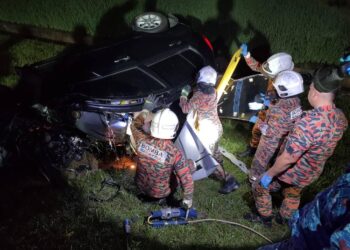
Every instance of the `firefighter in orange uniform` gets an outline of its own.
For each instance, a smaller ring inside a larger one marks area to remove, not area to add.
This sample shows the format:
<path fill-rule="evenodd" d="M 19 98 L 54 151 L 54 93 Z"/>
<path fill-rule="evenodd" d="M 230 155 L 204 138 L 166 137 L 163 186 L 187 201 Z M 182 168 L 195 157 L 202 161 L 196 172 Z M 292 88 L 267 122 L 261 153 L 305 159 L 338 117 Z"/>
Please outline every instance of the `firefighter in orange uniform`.
<path fill-rule="evenodd" d="M 292 58 L 289 54 L 283 52 L 275 54 L 270 57 L 262 64 L 254 59 L 251 55 L 246 44 L 241 45 L 242 50 L 241 54 L 242 54 L 248 66 L 253 70 L 261 73 L 269 78 L 266 93 L 264 93 L 264 108 L 261 110 L 259 110 L 257 116 L 252 117 L 251 122 L 255 122 L 252 131 L 252 137 L 248 146 L 246 150 L 238 154 L 241 157 L 249 156 L 253 156 L 255 153 L 259 143 L 261 135 L 260 127 L 264 124 L 268 110 L 268 108 L 271 104 L 275 103 L 278 98 L 278 96 L 273 85 L 273 80 L 277 75 L 279 73 L 286 70 L 291 70 L 294 68 L 294 64 Z"/>
<path fill-rule="evenodd" d="M 276 191 L 282 187 L 284 199 L 276 219 L 277 222 L 286 222 L 298 208 L 300 203 L 301 192 L 304 188 L 317 180 L 322 173 L 326 160 L 332 155 L 337 144 L 342 137 L 344 132 L 348 126 L 348 122 L 343 112 L 335 106 L 334 101 L 335 97 L 335 93 L 340 87 L 341 78 L 337 68 L 329 67 L 321 67 L 315 74 L 308 93 L 308 100 L 313 109 L 304 113 L 300 119 L 296 122 L 293 130 L 287 137 L 273 166 L 265 172 L 253 186 L 253 193 L 258 214 L 247 214 L 246 219 L 253 221 L 266 223 L 272 220 L 272 201 L 270 192 Z"/>
<path fill-rule="evenodd" d="M 180 107 L 184 113 L 197 112 L 198 120 L 198 129 L 197 133 L 203 144 L 207 146 L 215 159 L 219 164 L 213 174 L 218 179 L 223 182 L 223 187 L 218 191 L 223 194 L 227 194 L 235 190 L 239 187 L 239 184 L 234 177 L 223 169 L 223 161 L 222 156 L 218 148 L 218 143 L 223 131 L 222 125 L 218 116 L 217 107 L 217 95 L 214 87 L 217 80 L 217 72 L 210 66 L 204 66 L 199 72 L 197 80 L 197 89 L 193 92 L 193 96 L 188 100 L 187 98 L 190 90 L 189 86 L 185 87 L 182 92 L 182 96 L 180 98 Z"/>
<path fill-rule="evenodd" d="M 155 106 L 156 100 L 151 96 L 146 99 L 143 111 L 136 117 L 131 126 L 131 131 L 136 143 L 137 159 L 137 169 L 135 177 L 136 184 L 143 196 L 160 203 L 166 200 L 169 206 L 173 200 L 172 197 L 179 183 L 183 191 L 183 205 L 189 209 L 192 205 L 194 187 L 194 183 L 192 177 L 192 172 L 195 171 L 195 163 L 191 160 L 186 160 L 181 150 L 176 147 L 172 141 L 176 134 L 178 126 L 178 119 L 175 113 L 168 108 L 160 110 L 154 114 L 150 127 L 150 132 L 146 131 L 145 124 L 151 114 L 151 112 Z"/>
<path fill-rule="evenodd" d="M 273 157 L 280 147 L 284 139 L 293 128 L 295 122 L 300 116 L 302 114 L 301 103 L 300 99 L 298 95 L 304 92 L 303 79 L 299 73 L 292 71 L 283 71 L 277 75 L 273 83 L 279 97 L 275 103 L 270 105 L 269 111 L 267 113 L 265 121 L 261 122 L 260 128 L 262 135 L 256 152 L 254 156 L 250 170 L 249 177 L 250 182 L 256 181 L 258 177 L 266 171 Z"/>

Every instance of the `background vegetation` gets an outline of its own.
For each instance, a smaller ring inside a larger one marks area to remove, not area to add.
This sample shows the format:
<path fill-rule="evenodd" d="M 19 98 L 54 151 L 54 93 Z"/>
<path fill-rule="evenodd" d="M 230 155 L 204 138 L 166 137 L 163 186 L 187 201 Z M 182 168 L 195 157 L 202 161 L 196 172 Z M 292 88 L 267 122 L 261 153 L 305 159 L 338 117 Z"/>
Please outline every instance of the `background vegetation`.
<path fill-rule="evenodd" d="M 287 1 L 279 0 L 262 1 L 256 0 L 179 0 L 175 1 L 167 0 L 106 0 L 102 1 L 80 0 L 55 1 L 51 0 L 38 0 L 34 1 L 20 0 L 15 1 L 3 0 L 0 3 L 0 20 L 70 31 L 74 31 L 78 27 L 84 27 L 89 34 L 100 36 L 108 36 L 119 35 L 128 30 L 129 25 L 134 17 L 146 10 L 157 10 L 166 13 L 172 13 L 186 17 L 191 22 L 193 26 L 207 33 L 212 40 L 223 43 L 231 51 L 235 49 L 243 42 L 250 42 L 251 49 L 265 47 L 266 53 L 284 51 L 291 53 L 296 63 L 336 63 L 343 50 L 349 46 L 350 36 L 350 12 L 341 8 L 331 7 L 326 4 L 333 1 L 319 0 L 291 0 Z"/>
<path fill-rule="evenodd" d="M 133 220 L 130 242 L 132 249 L 255 249 L 266 242 L 258 236 L 237 227 L 213 223 L 153 229 L 143 223 L 143 218 L 151 211 L 159 209 L 159 206 L 141 203 L 135 196 L 135 187 L 132 180 L 132 172 L 124 171 L 106 171 L 100 170 L 86 174 L 68 182 L 64 187 L 58 187 L 47 184 L 40 174 L 26 165 L 10 170 L 6 173 L 0 168 L 0 239 L 0 249 L 124 249 L 126 240 L 121 223 L 126 217 Z M 134 16 L 146 10 L 160 10 L 166 13 L 171 12 L 185 17 L 197 29 L 206 33 L 220 50 L 215 53 L 224 56 L 236 49 L 241 42 L 248 41 L 251 48 L 257 56 L 266 57 L 270 52 L 287 51 L 291 53 L 297 63 L 336 63 L 337 59 L 345 47 L 349 45 L 349 16 L 347 11 L 325 5 L 329 1 L 301 0 L 286 1 L 278 0 L 263 1 L 255 0 L 218 1 L 212 0 L 157 0 L 123 1 L 119 0 L 89 1 L 49 1 L 1 0 L 0 5 L 0 20 L 34 25 L 70 31 L 74 31 L 78 26 L 86 29 L 86 33 L 103 36 L 116 36 L 129 31 L 128 25 Z M 280 240 L 290 235 L 287 227 L 274 224 L 272 229 L 267 229 L 259 225 L 245 222 L 241 217 L 253 207 L 252 196 L 244 174 L 226 160 L 225 167 L 238 178 L 242 185 L 238 191 L 226 196 L 218 195 L 219 183 L 211 179 L 196 182 L 195 205 L 199 211 L 207 213 L 209 217 L 230 220 L 246 224 L 263 233 L 274 241 Z M 12 87 L 16 85 L 18 79 L 13 67 L 32 63 L 51 57 L 66 49 L 66 46 L 0 34 L 0 84 Z M 303 203 L 312 199 L 317 192 L 330 185 L 341 173 L 345 164 L 350 161 L 348 151 L 350 144 L 350 133 L 348 129 L 333 155 L 326 164 L 324 174 L 315 184 L 305 190 L 303 197 Z M 220 144 L 234 154 L 243 150 L 250 137 L 250 130 L 248 124 L 232 121 L 224 121 L 224 135 Z M 98 193 L 102 179 L 113 177 L 122 187 L 115 199 L 109 202 L 96 202 L 91 199 L 91 193 Z M 337 99 L 337 104 L 349 118 L 350 112 L 348 93 L 344 92 Z M 245 158 L 248 167 L 252 158 Z M 265 53 L 258 54 L 261 48 Z M 280 197 L 276 196 L 277 205 Z"/>

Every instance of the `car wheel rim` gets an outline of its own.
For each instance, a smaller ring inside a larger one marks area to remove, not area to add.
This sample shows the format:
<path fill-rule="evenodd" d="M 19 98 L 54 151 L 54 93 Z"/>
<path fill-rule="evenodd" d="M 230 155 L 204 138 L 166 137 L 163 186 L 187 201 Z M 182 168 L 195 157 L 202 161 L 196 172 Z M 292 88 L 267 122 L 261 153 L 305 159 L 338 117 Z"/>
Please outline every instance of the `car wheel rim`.
<path fill-rule="evenodd" d="M 145 15 L 141 16 L 136 20 L 136 24 L 139 28 L 143 29 L 150 30 L 154 29 L 160 26 L 161 22 L 161 18 L 159 16 L 152 14 L 148 14 L 150 15 Z"/>

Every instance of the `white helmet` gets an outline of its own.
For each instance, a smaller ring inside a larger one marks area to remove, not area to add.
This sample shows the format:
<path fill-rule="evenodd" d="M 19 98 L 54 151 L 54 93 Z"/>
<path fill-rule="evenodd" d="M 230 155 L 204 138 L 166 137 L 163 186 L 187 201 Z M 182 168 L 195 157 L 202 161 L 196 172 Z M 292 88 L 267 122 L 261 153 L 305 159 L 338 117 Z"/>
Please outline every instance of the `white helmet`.
<path fill-rule="evenodd" d="M 179 122 L 177 117 L 175 113 L 169 109 L 167 108 L 157 111 L 152 120 L 150 130 L 153 137 L 161 139 L 172 139 L 175 137 Z"/>
<path fill-rule="evenodd" d="M 290 55 L 286 53 L 282 52 L 273 55 L 266 60 L 262 65 L 262 71 L 272 78 L 276 77 L 277 74 L 283 71 L 288 70 L 292 70 L 294 67 L 294 63 L 293 63 L 291 55 Z"/>
<path fill-rule="evenodd" d="M 284 71 L 278 74 L 273 83 L 273 85 L 277 92 L 280 97 L 283 98 L 294 96 L 303 92 L 304 92 L 303 80 L 302 76 L 298 73 L 297 72 L 288 70 L 289 71 Z"/>
<path fill-rule="evenodd" d="M 216 83 L 217 77 L 217 73 L 215 69 L 210 66 L 206 66 L 202 68 L 199 71 L 197 82 L 198 83 L 207 84 L 205 85 L 214 86 Z"/>

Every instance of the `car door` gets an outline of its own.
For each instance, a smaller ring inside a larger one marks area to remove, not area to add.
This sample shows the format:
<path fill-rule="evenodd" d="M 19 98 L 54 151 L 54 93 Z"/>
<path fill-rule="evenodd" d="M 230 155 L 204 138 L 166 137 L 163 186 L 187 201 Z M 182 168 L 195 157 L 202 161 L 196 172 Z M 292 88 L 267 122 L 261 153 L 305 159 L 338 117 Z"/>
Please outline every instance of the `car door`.
<path fill-rule="evenodd" d="M 263 103 L 265 94 L 267 88 L 268 82 L 268 78 L 261 74 L 257 74 L 234 80 L 232 78 L 231 80 L 225 89 L 225 91 L 218 103 L 218 113 L 221 118 L 226 118 L 235 120 L 248 121 L 255 115 L 257 114 L 258 110 L 253 110 L 249 109 L 249 103 L 256 102 Z"/>

